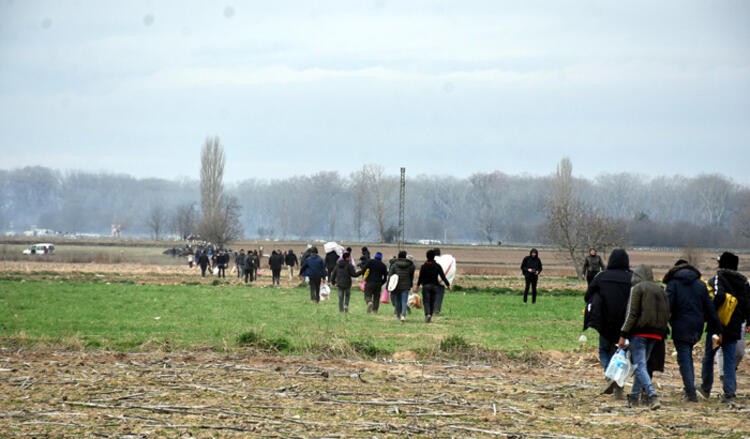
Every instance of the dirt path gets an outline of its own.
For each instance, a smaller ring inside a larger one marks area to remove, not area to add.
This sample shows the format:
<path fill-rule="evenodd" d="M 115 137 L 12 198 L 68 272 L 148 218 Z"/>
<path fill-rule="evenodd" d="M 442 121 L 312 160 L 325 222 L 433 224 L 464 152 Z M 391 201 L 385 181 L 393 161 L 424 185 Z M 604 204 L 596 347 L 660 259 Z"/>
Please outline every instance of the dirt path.
<path fill-rule="evenodd" d="M 750 437 L 750 368 L 745 361 L 738 375 L 738 401 L 744 408 L 726 408 L 715 399 L 694 404 L 681 402 L 679 377 L 674 360 L 668 361 L 666 374 L 656 374 L 664 407 L 654 412 L 644 408 L 625 408 L 624 403 L 597 394 L 602 379 L 594 354 L 547 353 L 545 359 L 509 360 L 487 363 L 451 362 L 419 363 L 415 361 L 356 361 L 257 356 L 251 353 L 129 353 L 16 351 L 0 347 L 0 436 L 69 437 L 257 436 L 272 437 L 394 437 L 398 436 L 473 437 L 681 437 L 689 434 L 714 437 Z"/>

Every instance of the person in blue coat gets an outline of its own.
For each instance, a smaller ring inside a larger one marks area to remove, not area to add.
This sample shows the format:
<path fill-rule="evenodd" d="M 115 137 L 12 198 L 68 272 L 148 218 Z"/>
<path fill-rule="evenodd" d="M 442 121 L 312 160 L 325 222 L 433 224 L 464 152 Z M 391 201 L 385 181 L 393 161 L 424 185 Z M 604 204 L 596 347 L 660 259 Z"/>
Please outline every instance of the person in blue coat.
<path fill-rule="evenodd" d="M 320 289 L 322 280 L 326 278 L 327 274 L 326 266 L 324 260 L 319 256 L 317 247 L 314 246 L 310 248 L 310 254 L 304 261 L 300 269 L 300 277 L 308 277 L 310 290 L 310 298 L 313 303 L 320 303 Z"/>

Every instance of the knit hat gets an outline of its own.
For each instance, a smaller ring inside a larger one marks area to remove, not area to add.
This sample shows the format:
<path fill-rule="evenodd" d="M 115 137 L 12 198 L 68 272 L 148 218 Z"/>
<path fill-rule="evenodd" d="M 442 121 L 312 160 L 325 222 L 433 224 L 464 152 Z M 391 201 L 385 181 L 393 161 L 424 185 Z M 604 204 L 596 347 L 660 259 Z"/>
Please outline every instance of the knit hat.
<path fill-rule="evenodd" d="M 739 257 L 731 252 L 725 251 L 719 256 L 718 260 L 719 264 L 719 268 L 727 269 L 736 271 L 738 269 Z"/>
<path fill-rule="evenodd" d="M 374 256 L 376 260 L 377 259 L 382 259 L 382 253 L 380 252 L 376 252 Z"/>

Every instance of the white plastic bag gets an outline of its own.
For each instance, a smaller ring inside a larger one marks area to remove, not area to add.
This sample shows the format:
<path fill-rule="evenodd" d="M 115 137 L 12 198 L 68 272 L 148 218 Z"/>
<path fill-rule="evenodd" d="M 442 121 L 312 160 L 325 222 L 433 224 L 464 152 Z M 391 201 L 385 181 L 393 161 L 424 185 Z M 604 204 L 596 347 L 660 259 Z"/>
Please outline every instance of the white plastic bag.
<path fill-rule="evenodd" d="M 622 349 L 618 349 L 610 361 L 605 373 L 606 377 L 616 382 L 622 388 L 625 384 L 626 380 L 635 370 L 635 366 L 631 363 L 626 351 Z"/>
<path fill-rule="evenodd" d="M 330 288 L 327 284 L 323 284 L 320 288 L 320 300 L 323 301 L 328 300 L 330 295 Z"/>

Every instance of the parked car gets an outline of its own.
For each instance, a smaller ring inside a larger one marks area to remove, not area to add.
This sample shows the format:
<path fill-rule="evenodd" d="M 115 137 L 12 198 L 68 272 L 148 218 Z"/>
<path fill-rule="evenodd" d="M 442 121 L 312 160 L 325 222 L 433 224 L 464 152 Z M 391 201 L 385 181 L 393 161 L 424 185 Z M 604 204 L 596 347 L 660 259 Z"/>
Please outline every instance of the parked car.
<path fill-rule="evenodd" d="M 55 248 L 54 244 L 48 243 L 41 243 L 37 244 L 34 244 L 27 248 L 28 249 L 23 250 L 23 254 L 30 255 L 50 255 L 54 254 Z"/>

